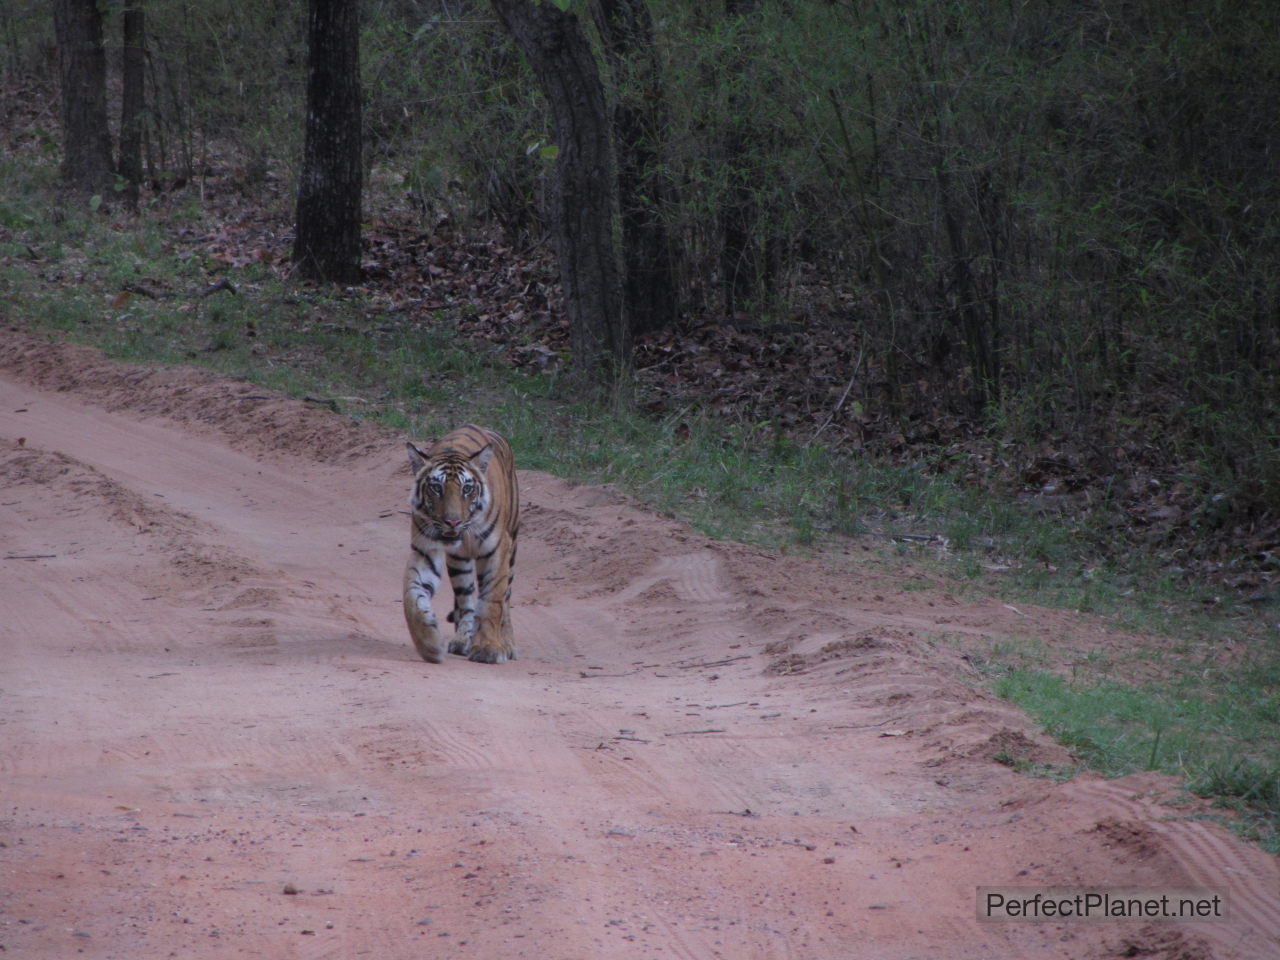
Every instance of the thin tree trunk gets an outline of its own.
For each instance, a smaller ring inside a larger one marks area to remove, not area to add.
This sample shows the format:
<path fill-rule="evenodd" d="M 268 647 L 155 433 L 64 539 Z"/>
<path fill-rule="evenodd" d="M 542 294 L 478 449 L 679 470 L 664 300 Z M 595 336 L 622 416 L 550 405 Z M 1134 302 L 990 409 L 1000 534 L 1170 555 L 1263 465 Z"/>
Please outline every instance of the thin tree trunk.
<path fill-rule="evenodd" d="M 575 368 L 597 381 L 610 363 L 626 367 L 631 361 L 632 336 L 622 314 L 618 263 L 613 229 L 614 167 L 606 102 L 596 61 L 577 16 L 560 10 L 548 0 L 537 5 L 531 0 L 491 0 L 497 14 L 525 54 L 551 106 L 558 148 L 553 185 L 551 217 L 570 328 Z"/>
<path fill-rule="evenodd" d="M 107 190 L 113 181 L 110 137 L 108 129 L 106 94 L 106 61 L 103 43 L 103 21 L 96 0 L 56 0 L 53 9 L 62 93 L 62 124 L 64 139 L 63 178 L 79 190 L 89 194 Z"/>
<path fill-rule="evenodd" d="M 973 388 L 971 399 L 975 412 L 980 412 L 991 402 L 999 399 L 999 356 L 992 346 L 992 326 L 987 322 L 996 318 L 981 311 L 982 301 L 971 265 L 973 257 L 968 248 L 960 210 L 945 157 L 940 156 L 935 166 L 939 206 L 951 256 L 951 282 L 956 304 L 954 315 L 959 323 L 972 365 Z"/>
<path fill-rule="evenodd" d="M 139 187 L 143 177 L 142 160 L 142 135 L 145 106 L 145 28 L 144 13 L 137 0 L 127 0 L 123 13 L 122 99 L 118 170 L 125 183 L 125 201 L 130 210 L 137 211 L 139 197 Z"/>
<path fill-rule="evenodd" d="M 358 51 L 358 0 L 309 0 L 307 111 L 303 168 L 299 180 L 293 259 L 303 277 L 321 281 L 351 284 L 360 280 L 360 226 L 362 177 L 361 154 L 361 102 Z"/>
<path fill-rule="evenodd" d="M 678 309 L 672 249 L 661 209 L 674 201 L 675 188 L 661 167 L 661 147 L 667 128 L 667 113 L 653 34 L 652 18 L 644 0 L 597 0 L 594 9 L 614 87 L 613 128 L 617 158 L 618 204 L 621 218 L 625 275 L 623 291 L 626 323 L 634 335 L 658 329 L 671 323 Z"/>
<path fill-rule="evenodd" d="M 721 247 L 720 269 L 724 315 L 731 318 L 758 297 L 762 289 L 769 286 L 769 269 L 759 234 L 760 209 L 756 194 L 757 176 L 753 168 L 751 145 L 758 140 L 760 133 L 746 114 L 747 104 L 742 96 L 731 94 L 729 100 L 730 115 L 724 143 L 724 167 L 730 179 L 720 211 Z M 724 65 L 725 81 L 733 90 L 745 82 L 751 64 L 741 52 Z M 725 13 L 729 20 L 744 21 L 756 12 L 758 0 L 725 0 Z"/>

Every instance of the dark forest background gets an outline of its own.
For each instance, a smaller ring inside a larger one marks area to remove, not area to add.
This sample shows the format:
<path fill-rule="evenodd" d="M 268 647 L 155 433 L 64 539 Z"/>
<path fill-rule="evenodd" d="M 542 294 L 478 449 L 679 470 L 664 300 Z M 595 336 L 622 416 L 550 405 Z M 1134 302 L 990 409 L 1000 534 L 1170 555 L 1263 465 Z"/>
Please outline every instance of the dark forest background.
<path fill-rule="evenodd" d="M 742 0 L 630 3 L 573 1 L 566 9 L 592 47 L 613 124 L 619 269 L 640 402 L 659 412 L 697 401 L 778 432 L 889 458 L 920 457 L 1034 497 L 1075 496 L 1118 504 L 1196 563 L 1275 570 L 1280 525 L 1280 5 L 1271 0 L 905 0 Z M 556 243 L 552 172 L 563 157 L 545 87 L 489 3 L 476 0 L 361 0 L 359 22 L 367 281 L 392 283 L 399 275 L 378 266 L 397 237 L 494 238 L 520 259 L 544 258 Z M 307 3 L 154 0 L 103 4 L 108 96 L 119 102 L 126 6 L 145 12 L 140 214 L 177 194 L 202 197 L 213 181 L 283 217 L 291 216 L 303 150 Z M 4 97 L 35 103 L 59 86 L 50 4 L 10 1 L 0 11 Z M 57 150 L 55 117 L 43 133 L 9 131 L 7 152 Z M 567 351 L 553 319 L 502 335 Z M 624 13 L 645 28 L 620 37 L 610 18 Z M 644 247 L 622 237 L 630 229 L 649 237 Z M 402 233 L 374 226 L 395 217 Z"/>

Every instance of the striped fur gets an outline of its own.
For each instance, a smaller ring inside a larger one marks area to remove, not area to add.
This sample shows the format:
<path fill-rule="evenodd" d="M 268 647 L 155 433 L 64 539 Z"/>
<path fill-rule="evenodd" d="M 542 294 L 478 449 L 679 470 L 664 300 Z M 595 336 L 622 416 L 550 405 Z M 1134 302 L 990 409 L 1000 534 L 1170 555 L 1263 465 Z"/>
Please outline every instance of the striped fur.
<path fill-rule="evenodd" d="M 425 661 L 442 662 L 444 646 L 431 601 L 447 572 L 453 588 L 454 608 L 447 619 L 455 625 L 454 639 L 448 645 L 449 652 L 468 656 L 471 660 L 498 664 L 516 658 L 509 606 L 519 520 L 518 487 L 511 449 L 505 439 L 494 431 L 469 424 L 427 444 L 425 451 L 411 443 L 406 444 L 414 476 L 410 499 L 412 513 L 411 548 L 404 575 L 404 612 L 414 646 Z"/>

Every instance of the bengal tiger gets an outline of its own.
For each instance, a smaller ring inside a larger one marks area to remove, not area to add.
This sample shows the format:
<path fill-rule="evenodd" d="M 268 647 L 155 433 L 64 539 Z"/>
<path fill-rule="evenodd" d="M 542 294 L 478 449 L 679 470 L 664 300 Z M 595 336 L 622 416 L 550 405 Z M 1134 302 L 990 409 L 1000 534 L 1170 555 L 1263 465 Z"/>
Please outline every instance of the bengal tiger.
<path fill-rule="evenodd" d="M 416 650 L 426 662 L 443 662 L 443 644 L 432 601 L 443 575 L 447 571 L 453 588 L 454 608 L 447 619 L 455 625 L 454 639 L 448 645 L 449 652 L 464 655 L 477 662 L 500 663 L 516 658 L 509 606 L 519 524 L 518 485 L 511 448 L 502 435 L 485 428 L 468 424 L 420 447 L 406 443 L 414 478 L 409 500 L 412 514 L 411 549 L 404 575 L 404 614 Z"/>

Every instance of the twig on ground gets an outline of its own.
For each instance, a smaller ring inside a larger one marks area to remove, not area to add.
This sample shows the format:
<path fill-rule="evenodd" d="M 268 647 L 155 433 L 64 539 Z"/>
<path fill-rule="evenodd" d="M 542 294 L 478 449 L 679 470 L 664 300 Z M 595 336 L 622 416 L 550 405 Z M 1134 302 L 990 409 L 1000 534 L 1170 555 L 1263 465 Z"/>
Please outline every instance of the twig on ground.
<path fill-rule="evenodd" d="M 849 393 L 853 386 L 863 361 L 864 351 L 860 351 L 855 363 L 850 377 L 839 399 L 825 419 L 815 431 L 809 441 L 810 444 L 814 443 L 818 437 L 833 420 L 843 406 Z"/>
<path fill-rule="evenodd" d="M 664 733 L 664 736 L 671 737 L 689 735 L 724 733 L 727 731 L 722 728 L 711 728 L 705 729 L 670 732 Z"/>
<path fill-rule="evenodd" d="M 713 667 L 725 665 L 736 661 L 750 658 L 750 655 L 741 655 L 713 662 L 706 662 L 690 664 L 676 665 L 678 669 L 689 669 L 705 667 Z"/>

